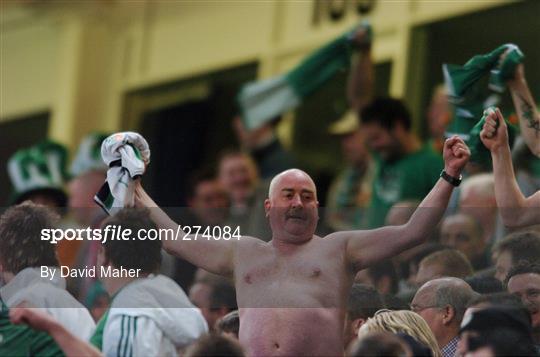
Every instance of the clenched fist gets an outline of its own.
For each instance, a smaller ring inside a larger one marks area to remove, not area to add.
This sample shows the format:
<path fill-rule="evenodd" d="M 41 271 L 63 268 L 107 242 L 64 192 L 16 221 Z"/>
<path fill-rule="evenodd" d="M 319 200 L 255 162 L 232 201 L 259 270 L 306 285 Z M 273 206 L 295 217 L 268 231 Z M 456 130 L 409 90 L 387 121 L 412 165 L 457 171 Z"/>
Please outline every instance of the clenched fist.
<path fill-rule="evenodd" d="M 455 135 L 445 141 L 443 151 L 443 155 L 445 166 L 445 170 L 447 174 L 454 177 L 458 177 L 469 160 L 471 154 L 469 149 L 465 143 L 461 138 Z"/>
<path fill-rule="evenodd" d="M 485 109 L 490 111 L 486 117 L 485 122 L 482 129 L 480 133 L 480 137 L 483 144 L 492 152 L 508 144 L 508 129 L 504 119 L 498 107 L 496 110 Z"/>

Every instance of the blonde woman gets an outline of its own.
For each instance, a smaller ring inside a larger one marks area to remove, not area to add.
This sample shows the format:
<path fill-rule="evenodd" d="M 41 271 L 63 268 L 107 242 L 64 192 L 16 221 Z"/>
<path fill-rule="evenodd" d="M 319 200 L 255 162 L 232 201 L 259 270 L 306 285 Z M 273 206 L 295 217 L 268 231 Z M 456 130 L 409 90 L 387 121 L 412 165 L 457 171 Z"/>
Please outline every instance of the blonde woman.
<path fill-rule="evenodd" d="M 411 311 L 401 310 L 397 311 L 385 310 L 379 310 L 373 318 L 369 318 L 361 327 L 357 336 L 360 338 L 367 334 L 375 332 L 380 332 L 403 333 L 409 335 L 426 346 L 431 350 L 434 357 L 442 357 L 441 353 L 435 338 L 429 327 L 423 318 L 419 315 Z"/>

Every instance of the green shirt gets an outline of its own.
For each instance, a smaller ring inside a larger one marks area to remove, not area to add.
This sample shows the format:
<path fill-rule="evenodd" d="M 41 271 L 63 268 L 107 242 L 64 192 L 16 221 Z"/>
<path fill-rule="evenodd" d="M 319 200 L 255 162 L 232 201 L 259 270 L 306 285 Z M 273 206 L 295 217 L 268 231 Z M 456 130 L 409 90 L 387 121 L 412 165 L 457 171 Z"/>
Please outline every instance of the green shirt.
<path fill-rule="evenodd" d="M 103 346 L 103 334 L 110 310 L 107 310 L 103 316 L 101 318 L 96 326 L 95 333 L 91 336 L 90 341 L 91 344 L 101 351 Z"/>
<path fill-rule="evenodd" d="M 437 181 L 443 166 L 442 158 L 424 145 L 421 149 L 400 159 L 389 162 L 376 158 L 376 172 L 373 184 L 372 195 L 369 212 L 369 228 L 376 228 L 384 225 L 386 216 L 391 207 L 396 203 L 406 200 L 422 200 L 430 191 Z"/>
<path fill-rule="evenodd" d="M 1 305 L 0 310 L 0 356 L 65 356 L 53 339 L 47 333 L 43 332 L 37 331 L 25 325 L 15 325 L 10 322 L 9 315 L 9 310 L 2 300 L 0 300 Z"/>

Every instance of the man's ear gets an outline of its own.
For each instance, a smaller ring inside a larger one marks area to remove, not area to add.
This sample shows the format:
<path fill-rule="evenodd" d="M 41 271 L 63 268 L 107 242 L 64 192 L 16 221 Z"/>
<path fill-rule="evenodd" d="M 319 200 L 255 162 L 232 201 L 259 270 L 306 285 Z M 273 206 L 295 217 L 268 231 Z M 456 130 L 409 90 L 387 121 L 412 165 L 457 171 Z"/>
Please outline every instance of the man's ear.
<path fill-rule="evenodd" d="M 366 320 L 362 318 L 360 318 L 353 320 L 351 324 L 353 325 L 352 326 L 353 334 L 358 337 L 358 333 L 360 328 L 366 321 Z"/>
<path fill-rule="evenodd" d="M 455 316 L 455 314 L 456 316 L 454 307 L 450 306 L 451 305 L 446 305 L 443 309 L 443 317 L 442 321 L 444 325 L 448 325 L 453 322 Z"/>
<path fill-rule="evenodd" d="M 265 216 L 268 217 L 269 215 L 270 208 L 271 206 L 270 200 L 268 197 L 266 200 L 265 198 L 264 204 L 265 212 Z"/>

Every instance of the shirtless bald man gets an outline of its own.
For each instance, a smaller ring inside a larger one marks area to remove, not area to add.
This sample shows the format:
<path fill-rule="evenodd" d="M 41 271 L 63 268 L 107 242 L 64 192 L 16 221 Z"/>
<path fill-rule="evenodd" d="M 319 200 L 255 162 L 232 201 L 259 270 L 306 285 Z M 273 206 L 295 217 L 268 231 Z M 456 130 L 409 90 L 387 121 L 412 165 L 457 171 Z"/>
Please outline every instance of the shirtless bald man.
<path fill-rule="evenodd" d="M 454 186 L 443 179 L 439 180 L 406 225 L 390 226 L 368 231 L 350 231 L 333 233 L 323 238 L 315 235 L 318 218 L 318 204 L 315 183 L 304 171 L 293 169 L 281 173 L 272 180 L 265 209 L 273 234 L 272 240 L 268 243 L 252 237 L 242 237 L 237 240 L 207 240 L 206 238 L 188 241 L 163 241 L 163 246 L 167 251 L 211 272 L 234 278 L 241 321 L 239 338 L 250 356 L 299 356 L 306 355 L 343 356 L 342 338 L 347 299 L 354 277 L 358 271 L 374 263 L 393 256 L 424 241 L 443 214 Z M 444 151 L 445 170 L 448 175 L 457 178 L 470 157 L 469 149 L 459 137 L 452 137 L 445 142 Z M 178 226 L 161 209 L 153 208 L 150 214 L 160 228 L 176 230 Z M 136 190 L 136 205 L 146 207 L 158 207 L 139 185 Z"/>

